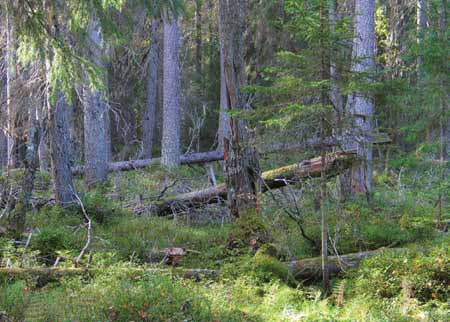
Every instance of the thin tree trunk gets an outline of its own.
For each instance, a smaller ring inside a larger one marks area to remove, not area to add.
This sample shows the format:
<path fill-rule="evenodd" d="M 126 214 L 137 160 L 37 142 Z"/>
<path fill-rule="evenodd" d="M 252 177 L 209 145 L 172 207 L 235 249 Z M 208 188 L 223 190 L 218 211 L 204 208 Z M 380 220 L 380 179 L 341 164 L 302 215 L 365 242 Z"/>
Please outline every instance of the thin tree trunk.
<path fill-rule="evenodd" d="M 108 119 L 109 117 L 106 93 L 93 88 L 94 84 L 90 84 L 83 89 L 84 117 L 84 136 L 86 168 L 85 179 L 87 186 L 107 181 L 109 149 L 108 140 L 109 133 L 107 132 L 109 123 Z M 89 29 L 89 39 L 92 43 L 91 50 L 91 54 L 94 61 L 97 66 L 104 68 L 103 58 L 103 46 L 102 32 L 96 17 L 92 17 Z"/>
<path fill-rule="evenodd" d="M 38 151 L 40 171 L 48 171 L 50 167 L 49 166 L 50 157 L 49 154 L 49 141 L 46 123 L 45 121 L 46 117 L 46 100 L 42 100 L 41 104 L 37 107 L 37 120 L 41 125 L 41 133 Z"/>
<path fill-rule="evenodd" d="M 450 121 L 448 105 L 450 93 L 447 90 L 445 93 L 440 102 L 441 106 L 440 125 L 440 134 L 441 148 L 440 157 L 442 162 L 449 160 L 450 136 Z M 441 6 L 439 12 L 438 29 L 439 27 L 439 37 L 443 43 L 445 39 L 447 27 L 447 0 L 442 0 Z M 444 75 L 440 80 L 442 88 L 445 88 L 446 84 L 446 75 L 444 71 Z M 447 172 L 444 173 L 447 175 Z"/>
<path fill-rule="evenodd" d="M 0 79 L 1 83 L 1 91 L 0 96 L 1 100 L 0 105 L 0 120 L 1 124 L 0 131 L 0 169 L 6 167 L 8 162 L 8 148 L 7 143 L 8 145 L 7 124 L 7 104 L 3 104 L 3 102 L 6 102 L 6 96 L 7 88 L 6 75 L 2 75 Z"/>
<path fill-rule="evenodd" d="M 177 18 L 175 13 L 166 8 L 163 12 L 164 53 L 163 72 L 163 124 L 162 147 L 162 165 L 168 167 L 174 167 L 180 165 L 180 115 L 181 111 L 180 106 L 180 63 L 179 59 L 180 35 Z"/>
<path fill-rule="evenodd" d="M 258 197 L 261 188 L 259 160 L 253 141 L 253 136 L 249 128 L 249 124 L 247 120 L 235 116 L 230 118 L 231 135 L 229 140 L 224 141 L 225 163 L 225 174 L 228 191 L 228 198 L 231 215 L 237 218 L 249 210 L 259 210 Z M 223 0 L 219 1 L 220 9 L 220 35 L 223 41 L 224 67 L 227 93 L 230 110 L 236 110 L 241 111 L 249 109 L 244 95 L 240 90 L 246 83 L 246 72 L 244 56 L 245 51 L 244 34 L 246 29 L 247 11 L 248 3 L 244 0 Z"/>
<path fill-rule="evenodd" d="M 15 98 L 16 68 L 15 45 L 15 39 L 14 24 L 9 13 L 7 11 L 6 18 L 7 34 L 6 55 L 6 75 L 7 87 L 6 91 L 7 99 L 6 97 L 7 105 L 6 115 L 7 121 L 7 149 L 8 167 L 13 168 L 17 167 L 17 152 L 18 148 L 15 125 L 15 121 L 17 114 L 18 105 Z"/>
<path fill-rule="evenodd" d="M 417 43 L 420 51 L 421 49 L 423 35 L 426 25 L 426 0 L 417 0 L 416 5 L 416 25 L 417 33 L 416 37 Z M 423 62 L 423 58 L 420 52 L 417 58 L 417 77 L 418 83 L 420 86 L 423 82 L 425 74 L 424 73 Z"/>
<path fill-rule="evenodd" d="M 342 122 L 344 115 L 344 102 L 342 93 L 339 85 L 340 77 L 338 69 L 338 63 L 337 59 L 339 48 L 332 43 L 331 44 L 332 48 L 330 48 L 331 52 L 330 59 L 330 82 L 331 80 L 330 89 L 330 100 L 333 105 L 335 111 L 337 128 L 338 132 L 342 126 Z M 330 0 L 329 18 L 330 32 L 333 33 L 335 32 L 335 27 L 337 20 L 337 0 Z M 336 133 L 340 135 L 342 133 Z"/>
<path fill-rule="evenodd" d="M 195 24 L 196 25 L 195 40 L 196 45 L 195 50 L 195 59 L 196 71 L 199 77 L 202 77 L 202 8 L 203 0 L 196 0 Z"/>
<path fill-rule="evenodd" d="M 156 118 L 157 96 L 158 71 L 159 61 L 159 55 L 158 51 L 159 45 L 159 20 L 155 19 L 152 21 L 151 32 L 151 42 L 149 50 L 147 92 L 147 98 L 146 107 L 143 118 L 143 135 L 142 137 L 143 151 L 142 155 L 144 159 L 150 159 L 152 156 L 152 152 L 155 134 Z"/>
<path fill-rule="evenodd" d="M 31 207 L 30 203 L 34 186 L 35 178 L 35 174 L 38 167 L 38 149 L 40 138 L 40 130 L 37 115 L 36 103 L 32 96 L 31 96 L 26 99 L 28 111 L 28 141 L 26 145 L 26 152 L 24 160 L 24 166 L 25 172 L 20 184 L 21 190 L 18 197 L 14 202 L 14 206 L 10 206 L 11 213 L 8 224 L 8 228 L 17 236 L 21 236 L 25 228 L 26 216 Z"/>
<path fill-rule="evenodd" d="M 372 122 L 374 107 L 373 98 L 371 94 L 361 91 L 357 91 L 348 96 L 348 110 L 352 118 L 351 139 L 351 144 L 356 146 L 358 156 L 361 162 L 353 171 L 352 176 L 352 189 L 354 193 L 365 193 L 369 196 L 372 190 L 372 145 L 370 141 L 372 133 Z M 362 82 L 370 83 L 372 78 L 372 74 L 375 70 L 374 54 L 375 32 L 375 5 L 374 0 L 356 0 L 355 5 L 355 33 L 353 41 L 352 65 L 351 69 L 354 74 L 359 77 Z"/>
<path fill-rule="evenodd" d="M 320 183 L 320 202 L 321 224 L 321 245 L 322 267 L 322 274 L 323 290 L 326 297 L 328 295 L 330 286 L 329 281 L 328 245 L 328 213 L 326 207 L 326 174 L 325 169 L 326 162 L 325 137 L 326 133 L 325 129 L 326 121 L 326 116 L 324 111 L 322 111 L 320 130 L 321 140 L 323 143 L 321 147 L 321 160 Z M 325 14 L 327 12 L 324 4 L 326 0 L 321 0 L 320 7 L 320 29 L 321 33 L 319 43 L 321 60 L 320 75 L 322 81 L 325 82 L 330 79 L 332 84 L 333 84 L 332 76 L 328 74 L 333 71 L 333 68 L 329 62 L 329 56 L 327 52 L 329 44 L 326 37 L 329 37 L 330 30 L 328 28 L 327 19 L 329 20 L 330 14 L 327 18 Z M 327 89 L 322 85 L 321 92 L 321 99 L 322 109 L 324 110 L 329 104 Z M 337 95 L 341 95 L 338 92 Z M 335 99 L 339 99 L 336 96 Z"/>

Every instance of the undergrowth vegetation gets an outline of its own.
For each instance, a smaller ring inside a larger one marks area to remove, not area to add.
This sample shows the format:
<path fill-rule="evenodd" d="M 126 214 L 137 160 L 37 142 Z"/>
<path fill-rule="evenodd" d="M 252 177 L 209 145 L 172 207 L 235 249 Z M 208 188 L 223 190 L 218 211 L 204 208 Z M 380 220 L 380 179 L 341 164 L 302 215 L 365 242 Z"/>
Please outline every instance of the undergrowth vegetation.
<path fill-rule="evenodd" d="M 437 213 L 434 183 L 440 172 L 424 162 L 409 169 L 406 163 L 395 159 L 390 171 L 379 171 L 375 178 L 376 185 L 373 198 L 369 203 L 363 198 L 350 201 L 343 205 L 338 202 L 335 182 L 328 183 L 331 252 L 340 254 L 384 248 L 378 255 L 365 260 L 357 267 L 332 280 L 332 294 L 324 299 L 318 281 L 297 281 L 287 267 L 285 262 L 319 255 L 319 217 L 316 207 L 317 182 L 311 179 L 298 187 L 290 187 L 264 195 L 261 216 L 246 216 L 233 223 L 221 206 L 210 206 L 206 209 L 165 218 L 151 216 L 151 203 L 166 189 L 162 197 L 208 186 L 197 178 L 206 172 L 200 167 L 182 167 L 168 173 L 158 167 L 113 175 L 108 184 L 80 194 L 84 206 L 92 221 L 93 236 L 88 253 L 82 258 L 81 267 L 89 266 L 88 273 L 50 275 L 2 273 L 0 277 L 0 315 L 9 321 L 446 321 L 448 317 L 449 253 L 449 236 L 436 228 L 438 215 L 444 225 L 449 219 L 448 206 Z M 19 242 L 4 235 L 0 237 L 1 264 L 11 270 L 25 268 L 50 267 L 56 263 L 61 270 L 74 267 L 74 260 L 85 244 L 87 235 L 80 207 L 63 208 L 48 204 L 27 214 L 28 231 Z M 218 278 L 184 279 L 177 272 L 190 268 L 221 271 Z M 186 252 L 175 269 L 164 264 L 164 251 L 172 247 L 182 247 Z M 448 198 L 448 182 L 441 185 L 439 190 Z M 40 197 L 50 193 L 42 190 Z"/>

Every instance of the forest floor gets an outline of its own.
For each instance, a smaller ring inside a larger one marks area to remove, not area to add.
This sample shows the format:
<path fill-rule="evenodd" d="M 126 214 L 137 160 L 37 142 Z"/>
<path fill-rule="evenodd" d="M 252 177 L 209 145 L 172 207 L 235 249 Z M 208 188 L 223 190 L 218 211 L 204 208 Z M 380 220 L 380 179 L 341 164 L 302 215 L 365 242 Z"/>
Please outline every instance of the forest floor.
<path fill-rule="evenodd" d="M 300 225 L 309 239 L 320 241 L 320 218 L 317 209 L 318 182 L 312 180 L 265 194 L 262 204 L 262 215 L 247 222 L 232 222 L 223 206 L 213 205 L 194 211 L 189 210 L 164 218 L 152 216 L 151 202 L 168 196 L 207 187 L 209 169 L 201 166 L 183 166 L 170 172 L 155 166 L 146 169 L 112 174 L 107 185 L 84 192 L 81 180 L 77 183 L 84 206 L 93 223 L 93 235 L 89 250 L 78 267 L 88 267 L 84 274 L 58 274 L 12 273 L 11 269 L 52 267 L 59 257 L 57 266 L 62 269 L 74 267 L 73 258 L 77 257 L 86 242 L 86 232 L 79 207 L 65 209 L 49 204 L 29 213 L 27 220 L 28 231 L 19 242 L 0 235 L 1 266 L 11 270 L 0 273 L 0 321 L 448 321 L 449 271 L 449 234 L 436 228 L 437 213 L 444 226 L 450 219 L 448 204 L 441 207 L 437 204 L 437 196 L 448 200 L 448 183 L 441 183 L 439 170 L 432 164 L 406 156 L 390 161 L 389 171 L 378 171 L 375 176 L 375 193 L 370 203 L 364 198 L 351 200 L 343 204 L 338 201 L 337 185 L 334 179 L 328 183 L 328 205 L 331 253 L 341 254 L 385 248 L 379 255 L 366 259 L 358 266 L 332 279 L 331 296 L 323 298 L 320 280 L 296 281 L 286 267 L 286 262 L 319 255 L 318 247 L 301 236 Z M 245 243 L 229 244 L 247 228 L 253 233 L 264 231 L 263 245 L 257 250 Z M 219 275 L 187 280 L 177 273 L 191 268 L 217 270 Z M 49 174 L 39 173 L 36 200 L 50 198 Z M 187 253 L 180 258 L 176 268 L 166 264 L 165 252 L 172 247 L 182 247 Z M 263 161 L 263 168 L 270 169 L 306 156 L 292 155 Z M 220 169 L 218 164 L 214 166 L 220 182 Z M 394 247 L 402 251 L 389 251 Z"/>

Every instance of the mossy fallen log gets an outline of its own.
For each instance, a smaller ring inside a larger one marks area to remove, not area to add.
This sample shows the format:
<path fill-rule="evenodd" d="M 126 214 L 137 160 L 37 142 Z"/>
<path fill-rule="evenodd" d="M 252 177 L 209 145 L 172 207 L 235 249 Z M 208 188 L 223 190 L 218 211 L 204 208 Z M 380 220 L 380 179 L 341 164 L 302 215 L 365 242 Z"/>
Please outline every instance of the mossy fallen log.
<path fill-rule="evenodd" d="M 7 276 L 11 278 L 42 277 L 51 277 L 56 278 L 77 275 L 85 275 L 94 276 L 100 274 L 105 273 L 106 269 L 96 268 L 67 268 L 61 267 L 57 268 L 41 267 L 33 268 L 0 268 L 0 276 Z M 329 256 L 329 274 L 335 276 L 345 272 L 347 269 L 357 267 L 362 260 L 379 254 L 385 251 L 393 251 L 397 252 L 403 250 L 402 248 L 381 248 L 376 250 L 346 254 L 339 256 Z M 168 274 L 182 278 L 200 280 L 204 278 L 215 279 L 220 276 L 219 270 L 203 269 L 162 268 L 124 268 L 114 269 L 133 274 L 151 273 L 160 274 Z M 285 264 L 296 280 L 300 281 L 320 279 L 322 275 L 321 262 L 321 257 L 314 257 L 290 262 Z"/>
<path fill-rule="evenodd" d="M 208 204 L 216 203 L 227 198 L 227 189 L 224 183 L 217 186 L 197 191 L 177 195 L 158 202 L 153 205 L 154 211 L 157 215 L 162 216 L 172 214 L 180 209 L 193 208 Z M 262 186 L 262 192 L 266 192 L 269 189 L 276 189 L 287 185 L 291 182 L 306 178 L 320 176 L 322 169 L 321 156 L 298 163 L 267 171 L 262 174 L 262 178 L 265 182 Z M 356 155 L 354 152 L 337 152 L 326 155 L 324 172 L 329 178 L 338 174 L 344 169 L 348 168 Z"/>
<path fill-rule="evenodd" d="M 402 248 L 395 248 L 391 249 L 387 248 L 381 248 L 377 250 L 354 253 L 346 254 L 339 256 L 332 256 L 328 257 L 329 263 L 329 274 L 336 276 L 346 271 L 346 269 L 357 267 L 362 260 L 379 254 L 384 251 L 398 251 Z M 302 280 L 321 279 L 322 275 L 322 261 L 321 257 L 312 258 L 293 261 L 287 264 L 288 268 L 297 280 Z"/>
<path fill-rule="evenodd" d="M 29 276 L 38 277 L 56 277 L 54 278 L 78 275 L 85 275 L 94 276 L 100 274 L 105 273 L 105 269 L 98 268 L 70 267 L 35 267 L 31 268 L 0 268 L 0 276 L 6 276 L 14 278 L 25 278 Z M 171 268 L 163 269 L 165 268 L 118 268 L 114 270 L 132 273 L 149 273 L 170 274 L 179 277 L 198 280 L 204 278 L 214 279 L 219 277 L 219 271 L 207 269 L 193 269 Z"/>

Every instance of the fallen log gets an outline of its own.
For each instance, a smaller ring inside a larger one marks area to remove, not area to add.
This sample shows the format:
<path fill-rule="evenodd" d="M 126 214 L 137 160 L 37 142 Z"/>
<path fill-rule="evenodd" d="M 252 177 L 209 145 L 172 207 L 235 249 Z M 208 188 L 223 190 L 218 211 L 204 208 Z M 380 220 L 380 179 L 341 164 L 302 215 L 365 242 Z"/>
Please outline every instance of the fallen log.
<path fill-rule="evenodd" d="M 328 257 L 329 263 L 328 263 L 330 275 L 338 275 L 346 271 L 346 269 L 358 266 L 363 259 L 377 255 L 386 250 L 393 251 L 398 251 L 402 249 L 396 248 L 391 249 L 387 248 L 381 248 L 377 250 L 346 254 L 339 256 L 334 256 Z M 322 275 L 322 258 L 320 257 L 306 259 L 293 261 L 287 264 L 289 270 L 297 280 L 302 280 L 321 279 Z"/>
<path fill-rule="evenodd" d="M 133 170 L 146 167 L 153 164 L 160 164 L 160 158 L 151 158 L 153 159 L 132 160 L 128 161 L 112 162 L 109 165 L 109 172 L 122 171 Z M 208 152 L 196 153 L 181 155 L 180 160 L 181 164 L 193 164 L 204 163 L 223 160 L 223 152 L 217 151 L 210 151 Z M 76 166 L 72 168 L 72 174 L 76 175 L 80 175 L 84 173 L 85 167 L 83 166 Z"/>
<path fill-rule="evenodd" d="M 282 143 L 274 144 L 261 148 L 260 154 L 268 154 L 283 151 L 291 151 L 302 150 L 308 148 L 318 148 L 324 146 L 329 147 L 336 146 L 339 140 L 334 138 L 329 137 L 323 141 L 318 138 L 314 138 L 296 143 Z M 181 164 L 198 164 L 224 160 L 223 159 L 223 152 L 219 151 L 210 151 L 208 152 L 194 153 L 182 155 L 180 159 Z M 153 159 L 132 160 L 128 161 L 112 162 L 109 165 L 109 172 L 120 171 L 124 171 L 133 170 L 146 167 L 153 164 L 160 164 L 160 158 L 151 158 Z M 385 144 L 390 142 L 390 138 L 384 133 L 378 133 L 373 136 L 372 143 L 375 144 Z M 72 174 L 77 175 L 83 174 L 85 170 L 85 166 L 76 166 L 72 168 Z"/>
<path fill-rule="evenodd" d="M 179 208 L 193 208 L 207 204 L 217 203 L 223 200 L 227 199 L 227 189 L 225 184 L 221 184 L 214 187 L 192 192 L 177 195 L 158 202 L 153 205 L 154 212 L 161 216 L 171 214 Z M 266 192 L 269 189 L 276 189 L 288 185 L 290 181 L 297 181 L 303 178 L 320 176 L 322 169 L 321 157 L 317 157 L 312 159 L 304 161 L 300 163 L 286 166 L 265 172 L 261 175 L 264 182 L 262 186 L 262 192 Z M 326 156 L 324 171 L 328 177 L 336 175 L 345 168 L 348 168 L 355 156 L 355 152 L 336 152 Z"/>
<path fill-rule="evenodd" d="M 66 268 L 60 267 L 35 267 L 31 268 L 0 268 L 0 276 L 6 276 L 10 277 L 23 278 L 27 276 L 35 276 L 58 277 L 80 275 L 89 275 L 94 276 L 100 273 L 104 273 L 106 269 L 92 268 L 84 268 L 70 267 Z M 169 269 L 147 268 L 123 268 L 123 271 L 127 272 L 142 273 L 154 273 L 169 274 L 188 279 L 193 279 L 198 280 L 202 278 L 219 278 L 219 271 L 207 269 L 183 269 L 175 268 Z"/>
<path fill-rule="evenodd" d="M 105 269 L 93 268 L 61 268 L 38 267 L 34 268 L 0 268 L 0 276 L 5 276 L 19 278 L 23 278 L 29 276 L 39 276 L 58 277 L 78 275 L 89 275 L 94 276 L 105 272 Z M 393 251 L 397 252 L 402 250 L 402 248 L 381 248 L 376 250 L 329 257 L 329 269 L 330 275 L 336 276 L 342 273 L 347 269 L 357 267 L 362 260 L 379 254 L 385 251 Z M 123 271 L 134 273 L 154 273 L 169 274 L 183 278 L 199 280 L 203 278 L 217 279 L 221 274 L 218 270 L 202 269 L 185 269 L 173 268 L 169 269 L 151 268 L 123 268 Z M 301 281 L 319 279 L 322 277 L 321 256 L 313 258 L 298 260 L 286 263 L 289 270 L 297 280 Z"/>

